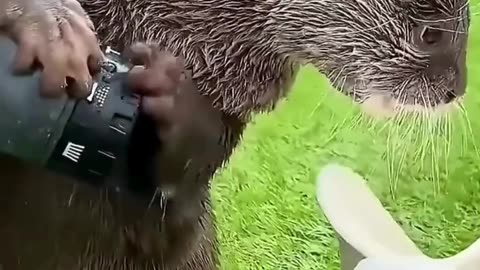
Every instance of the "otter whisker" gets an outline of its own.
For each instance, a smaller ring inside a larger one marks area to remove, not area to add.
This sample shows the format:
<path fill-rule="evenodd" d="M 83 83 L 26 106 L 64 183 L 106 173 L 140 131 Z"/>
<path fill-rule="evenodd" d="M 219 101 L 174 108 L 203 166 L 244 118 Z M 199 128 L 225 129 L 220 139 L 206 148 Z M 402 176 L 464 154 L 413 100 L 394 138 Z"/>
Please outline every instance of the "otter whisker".
<path fill-rule="evenodd" d="M 390 184 L 389 186 L 391 195 L 394 199 L 395 197 L 396 185 L 396 179 L 394 179 L 394 175 L 393 171 L 395 158 L 393 157 L 394 149 L 392 149 L 392 145 L 391 130 L 389 130 L 387 137 L 387 152 L 386 156 L 387 162 L 387 174 Z"/>
<path fill-rule="evenodd" d="M 417 158 L 417 161 L 420 161 L 420 166 L 423 170 L 423 163 L 425 159 L 426 154 L 426 150 L 428 146 L 428 140 L 424 140 L 427 136 L 427 129 L 425 125 L 424 113 L 422 110 L 419 114 L 418 121 L 420 128 L 421 133 L 419 134 L 418 139 L 419 145 L 418 150 L 419 150 Z"/>
<path fill-rule="evenodd" d="M 434 118 L 432 122 L 432 118 L 431 114 L 428 120 L 429 132 L 430 137 L 429 138 L 431 142 L 431 166 L 433 171 L 432 174 L 432 181 L 434 185 L 434 188 L 435 192 L 439 192 L 440 188 L 440 169 L 437 162 L 438 158 L 438 154 L 436 146 L 437 146 L 436 142 L 436 137 L 435 135 L 437 131 L 437 122 Z"/>
<path fill-rule="evenodd" d="M 410 114 L 401 107 L 397 114 L 392 120 L 391 124 L 392 126 L 389 130 L 389 134 L 391 139 L 387 142 L 388 148 L 388 155 L 390 156 L 390 160 L 389 165 L 391 192 L 395 192 L 397 188 L 401 172 L 405 164 L 406 158 L 408 154 L 408 150 L 405 146 L 409 142 L 412 131 L 415 126 L 410 120 Z"/>
<path fill-rule="evenodd" d="M 448 177 L 449 173 L 449 164 L 448 160 L 450 156 L 450 147 L 452 142 L 451 133 L 451 121 L 450 114 L 446 114 L 445 116 L 444 127 L 444 135 L 445 133 L 444 139 L 445 137 L 444 146 L 444 156 L 445 154 L 444 160 L 445 164 L 444 165 L 445 169 L 445 173 Z"/>
<path fill-rule="evenodd" d="M 385 157 L 387 161 L 387 176 L 389 180 L 390 184 L 389 186 L 391 195 L 393 197 L 395 197 L 396 184 L 396 179 L 394 179 L 394 175 L 393 171 L 395 158 L 394 157 L 395 150 L 393 146 L 394 144 L 393 140 L 394 134 L 394 118 L 390 119 L 387 119 L 386 123 L 381 127 L 380 131 L 381 131 L 388 126 L 387 132 L 386 145 L 386 153 Z"/>
<path fill-rule="evenodd" d="M 429 122 L 428 121 L 428 117 L 427 110 L 421 110 L 420 113 L 421 117 L 421 121 L 420 125 L 422 130 L 422 135 L 420 138 L 420 147 L 419 148 L 421 152 L 420 157 L 421 162 L 420 162 L 422 169 L 423 167 L 423 161 L 425 160 L 426 154 L 426 150 L 428 149 L 429 145 L 428 135 L 429 131 L 428 126 L 424 124 Z M 420 92 L 420 97 L 422 101 L 421 102 L 426 105 L 427 105 L 424 94 L 421 90 Z M 426 80 L 423 78 L 422 79 L 423 84 L 427 84 Z"/>
<path fill-rule="evenodd" d="M 408 121 L 410 117 L 409 113 L 402 107 L 399 107 L 398 115 L 397 120 L 398 118 L 398 125 L 397 131 L 400 142 L 399 144 L 400 146 L 408 140 L 409 140 L 413 128 L 415 123 L 411 121 Z M 400 156 L 397 171 L 394 179 L 398 179 L 408 152 L 408 148 L 402 147 L 404 148 L 399 149 Z M 399 96 L 400 101 L 402 104 L 402 96 L 403 96 L 409 81 L 408 78 L 405 82 L 400 85 Z M 404 129 L 403 127 L 406 122 L 406 126 Z"/>
<path fill-rule="evenodd" d="M 420 129 L 415 132 L 414 143 L 417 146 L 414 152 L 413 156 L 413 160 L 415 161 L 422 160 L 422 156 L 424 148 L 424 143 L 425 143 L 423 139 L 424 129 L 425 128 L 422 122 L 422 116 L 419 112 L 415 114 L 414 122 Z"/>
<path fill-rule="evenodd" d="M 460 104 L 460 108 L 464 117 L 467 129 L 468 134 L 465 135 L 470 136 L 471 140 L 472 140 L 472 144 L 476 153 L 477 157 L 480 157 L 480 154 L 478 149 L 473 131 L 471 124 L 470 119 L 468 115 L 468 112 L 463 105 L 464 104 Z"/>
<path fill-rule="evenodd" d="M 394 185 L 396 190 L 398 184 L 398 180 L 400 177 L 400 175 L 403 170 L 408 152 L 407 148 L 401 146 L 406 144 L 408 145 L 410 141 L 410 137 L 412 133 L 414 126 L 413 122 L 408 121 L 408 115 L 406 112 L 402 111 L 399 118 L 399 124 L 397 127 L 397 134 L 399 138 L 399 143 L 397 147 L 399 153 L 399 157 L 395 157 L 398 159 L 397 168 L 394 177 Z"/>
<path fill-rule="evenodd" d="M 458 120 L 460 123 L 461 128 L 462 132 L 461 131 L 462 140 L 461 155 L 464 155 L 467 150 L 468 152 L 468 146 L 467 142 L 468 138 L 468 133 L 465 122 L 465 116 L 461 104 L 457 103 L 453 104 L 455 105 L 460 113 Z"/>
<path fill-rule="evenodd" d="M 416 153 L 416 155 L 414 158 L 415 161 L 420 161 L 420 165 L 423 166 L 423 162 L 425 158 L 425 153 L 426 155 L 425 149 L 427 148 L 426 144 L 429 143 L 425 140 L 426 128 L 423 114 L 420 112 L 416 114 L 416 123 L 418 128 L 419 126 L 419 131 L 417 132 L 415 140 L 415 144 L 418 145 Z"/>

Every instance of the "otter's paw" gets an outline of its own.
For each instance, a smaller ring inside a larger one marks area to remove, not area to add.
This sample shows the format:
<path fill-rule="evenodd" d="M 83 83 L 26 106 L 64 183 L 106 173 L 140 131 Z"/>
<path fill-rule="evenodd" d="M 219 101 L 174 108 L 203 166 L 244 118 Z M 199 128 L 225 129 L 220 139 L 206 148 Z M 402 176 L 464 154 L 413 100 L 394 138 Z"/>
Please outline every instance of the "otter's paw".
<path fill-rule="evenodd" d="M 141 107 L 144 113 L 152 118 L 157 125 L 158 135 L 161 140 L 171 146 L 185 143 L 190 144 L 210 136 L 209 132 L 218 135 L 218 114 L 206 97 L 201 96 L 197 89 L 196 84 L 186 70 L 182 59 L 175 56 L 154 46 L 141 43 L 135 43 L 123 55 L 134 65 L 129 74 L 129 86 L 132 91 L 143 96 Z"/>
<path fill-rule="evenodd" d="M 99 46 L 94 30 L 94 26 L 81 6 L 76 0 L 11 0 L 5 8 L 4 18 L 0 18 L 1 26 L 18 45 L 14 66 L 16 72 L 23 73 L 31 71 L 38 66 L 42 70 L 41 79 L 41 95 L 48 97 L 57 97 L 62 95 L 66 92 L 70 97 L 82 98 L 88 95 L 93 75 L 98 72 L 103 55 Z"/>

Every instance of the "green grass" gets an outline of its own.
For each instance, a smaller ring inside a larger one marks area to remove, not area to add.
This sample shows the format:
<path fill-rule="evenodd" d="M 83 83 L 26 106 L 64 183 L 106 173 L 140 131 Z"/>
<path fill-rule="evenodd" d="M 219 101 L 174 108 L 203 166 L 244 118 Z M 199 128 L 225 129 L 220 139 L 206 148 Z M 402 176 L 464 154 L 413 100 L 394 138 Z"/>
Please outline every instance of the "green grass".
<path fill-rule="evenodd" d="M 469 53 L 469 88 L 465 104 L 472 127 L 458 117 L 452 117 L 451 135 L 445 135 L 445 129 L 439 129 L 444 136 L 430 141 L 436 142 L 449 137 L 449 153 L 444 155 L 444 143 L 419 146 L 413 143 L 400 145 L 395 142 L 403 132 L 396 132 L 391 129 L 383 130 L 364 121 L 351 124 L 357 117 L 357 112 L 346 99 L 332 91 L 326 80 L 311 67 L 305 68 L 301 73 L 290 96 L 273 113 L 258 116 L 246 132 L 243 142 L 231 159 L 230 163 L 216 178 L 214 184 L 214 200 L 222 257 L 222 270 L 275 269 L 339 269 L 336 240 L 328 223 L 317 206 L 314 194 L 314 181 L 319 168 L 329 162 L 339 162 L 351 167 L 368 179 L 370 186 L 406 231 L 428 255 L 439 257 L 451 255 L 471 244 L 480 234 L 480 156 L 476 150 L 476 145 L 480 145 L 480 139 L 473 134 L 480 134 L 480 75 L 480 42 L 480 16 L 476 16 L 480 9 L 474 6 Z M 418 148 L 426 150 L 424 156 L 415 155 Z M 419 129 L 417 133 L 426 141 L 424 129 Z M 409 154 L 402 160 L 403 153 Z"/>

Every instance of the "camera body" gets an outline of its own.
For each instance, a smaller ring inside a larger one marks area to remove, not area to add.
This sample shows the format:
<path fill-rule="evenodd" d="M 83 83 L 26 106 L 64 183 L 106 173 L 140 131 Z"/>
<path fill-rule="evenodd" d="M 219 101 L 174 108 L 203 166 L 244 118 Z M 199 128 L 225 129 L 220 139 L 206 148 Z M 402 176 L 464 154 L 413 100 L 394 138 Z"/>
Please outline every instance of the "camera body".
<path fill-rule="evenodd" d="M 73 100 L 66 97 L 55 99 L 42 98 L 39 94 L 39 72 L 26 76 L 17 76 L 12 73 L 11 66 L 16 50 L 15 43 L 3 36 L 0 40 L 0 53 L 2 61 L 0 63 L 0 153 L 11 155 L 28 162 L 38 163 L 51 170 L 77 178 L 86 180 L 93 184 L 103 184 L 104 180 L 110 176 L 116 164 L 125 160 L 132 131 L 139 114 L 140 97 L 132 94 L 127 87 L 126 82 L 128 67 L 122 63 L 120 54 L 108 47 L 105 53 L 106 58 L 102 65 L 101 71 L 94 79 L 89 96 L 82 100 Z"/>

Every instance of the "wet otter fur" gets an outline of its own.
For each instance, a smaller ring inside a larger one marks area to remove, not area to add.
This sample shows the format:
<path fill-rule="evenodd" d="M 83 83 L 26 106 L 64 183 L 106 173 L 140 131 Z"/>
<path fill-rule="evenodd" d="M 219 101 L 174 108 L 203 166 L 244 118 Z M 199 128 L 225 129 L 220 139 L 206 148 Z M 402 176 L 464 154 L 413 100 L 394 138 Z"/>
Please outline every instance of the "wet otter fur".
<path fill-rule="evenodd" d="M 87 187 L 80 186 L 75 190 L 76 197 L 70 205 L 71 187 L 59 180 L 43 187 L 47 194 L 55 194 L 69 204 L 52 206 L 51 214 L 43 213 L 44 217 L 71 219 L 71 230 L 61 235 L 53 229 L 37 242 L 51 241 L 52 248 L 61 249 L 66 254 L 79 254 L 71 258 L 56 257 L 46 260 L 63 269 L 114 270 L 160 269 L 199 270 L 217 269 L 217 253 L 213 219 L 209 195 L 209 180 L 217 169 L 227 162 L 252 114 L 273 109 L 278 100 L 287 94 L 301 65 L 311 63 L 329 78 L 334 86 L 360 103 L 378 95 L 396 101 L 395 109 L 411 106 L 436 107 L 453 102 L 463 94 L 465 86 L 465 52 L 468 24 L 468 5 L 466 1 L 448 0 L 347 0 L 188 0 L 79 0 L 96 26 L 102 44 L 121 50 L 133 42 L 140 40 L 156 43 L 177 55 L 183 56 L 192 71 L 201 93 L 211 99 L 212 105 L 223 112 L 223 154 L 209 161 L 193 183 L 182 183 L 180 178 L 159 189 L 166 198 L 160 206 L 146 209 L 145 204 L 119 199 L 113 204 L 107 202 L 105 194 Z M 25 191 L 25 198 L 7 198 L 7 202 L 21 202 L 34 196 Z M 39 171 L 37 178 L 56 178 Z M 21 165 L 11 161 L 9 168 L 21 169 Z M 24 269 L 53 269 L 32 266 Z M 33 174 L 21 179 L 35 179 Z M 54 241 L 46 236 L 53 235 Z"/>

